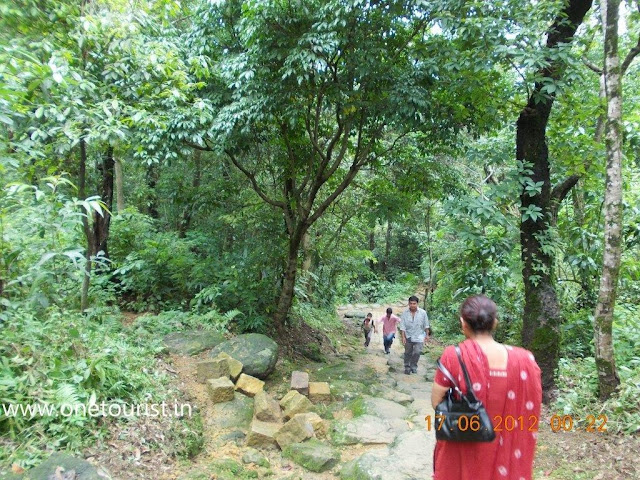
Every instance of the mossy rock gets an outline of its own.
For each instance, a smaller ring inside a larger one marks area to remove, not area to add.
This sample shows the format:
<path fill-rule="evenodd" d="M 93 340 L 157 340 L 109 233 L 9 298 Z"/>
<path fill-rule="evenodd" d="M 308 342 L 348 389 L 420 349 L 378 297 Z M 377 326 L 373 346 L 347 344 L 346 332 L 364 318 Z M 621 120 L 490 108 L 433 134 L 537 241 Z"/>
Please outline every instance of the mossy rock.
<path fill-rule="evenodd" d="M 332 395 L 335 398 L 347 402 L 361 396 L 370 394 L 370 388 L 363 383 L 350 380 L 336 380 L 329 382 Z"/>
<path fill-rule="evenodd" d="M 225 341 L 224 335 L 211 331 L 205 331 L 193 330 L 189 331 L 174 332 L 165 336 L 163 340 L 169 352 L 182 355 L 195 355 L 205 350 L 210 349 Z"/>
<path fill-rule="evenodd" d="M 19 476 L 11 474 L 1 478 L 6 479 L 37 480 L 48 480 L 55 477 L 56 469 L 61 466 L 65 472 L 75 471 L 75 475 L 74 480 L 103 480 L 110 478 L 104 474 L 99 473 L 97 468 L 85 460 L 62 453 L 53 453 L 49 458 L 36 467 Z"/>
<path fill-rule="evenodd" d="M 211 408 L 212 415 L 209 419 L 214 426 L 223 429 L 237 429 L 248 430 L 252 420 L 254 408 L 254 399 L 236 392 L 232 401 L 215 404 Z"/>
<path fill-rule="evenodd" d="M 372 384 L 378 382 L 378 374 L 374 369 L 367 365 L 363 365 L 355 364 L 351 361 L 342 361 L 334 364 L 323 366 L 313 373 L 313 381 L 323 381 L 330 382 L 340 380 L 349 380 L 357 377 L 359 382 L 366 384 Z"/>
<path fill-rule="evenodd" d="M 210 354 L 214 358 L 224 351 L 226 353 L 243 364 L 243 372 L 248 375 L 261 379 L 267 378 L 273 371 L 277 362 L 279 349 L 277 344 L 270 338 L 264 335 L 255 333 L 240 335 L 217 345 Z"/>
<path fill-rule="evenodd" d="M 283 450 L 283 456 L 290 459 L 306 469 L 315 472 L 323 472 L 332 468 L 339 462 L 341 454 L 326 444 L 314 439 L 307 442 L 291 444 Z"/>

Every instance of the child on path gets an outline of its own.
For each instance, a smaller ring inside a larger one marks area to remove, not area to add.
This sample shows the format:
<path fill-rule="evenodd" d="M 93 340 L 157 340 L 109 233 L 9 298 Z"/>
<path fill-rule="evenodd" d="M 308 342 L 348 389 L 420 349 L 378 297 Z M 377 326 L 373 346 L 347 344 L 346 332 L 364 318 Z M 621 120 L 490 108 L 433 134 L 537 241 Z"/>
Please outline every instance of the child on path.
<path fill-rule="evenodd" d="M 379 319 L 379 323 L 383 323 L 383 344 L 386 355 L 390 353 L 390 349 L 396 334 L 397 329 L 397 325 L 400 323 L 401 319 L 395 315 L 394 316 L 391 308 L 386 308 L 386 314 Z"/>
<path fill-rule="evenodd" d="M 372 313 L 368 313 L 361 326 L 364 333 L 365 342 L 363 346 L 368 347 L 371 339 L 371 334 L 377 332 L 372 317 Z"/>

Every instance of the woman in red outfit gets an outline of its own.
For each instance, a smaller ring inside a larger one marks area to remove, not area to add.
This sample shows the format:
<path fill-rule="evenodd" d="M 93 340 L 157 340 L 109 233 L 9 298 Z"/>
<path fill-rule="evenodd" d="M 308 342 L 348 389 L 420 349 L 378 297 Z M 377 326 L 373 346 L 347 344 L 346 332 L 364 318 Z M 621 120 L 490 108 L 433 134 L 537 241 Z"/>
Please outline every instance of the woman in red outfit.
<path fill-rule="evenodd" d="M 475 395 L 485 406 L 492 420 L 496 436 L 495 440 L 487 443 L 438 441 L 434 454 L 434 480 L 502 480 L 531 480 L 542 394 L 540 370 L 532 354 L 525 349 L 503 345 L 494 340 L 492 334 L 497 325 L 497 311 L 495 303 L 485 296 L 477 295 L 466 299 L 461 308 L 460 319 L 462 330 L 467 339 L 459 345 L 462 358 L 467 368 Z M 441 357 L 442 363 L 458 381 L 461 390 L 466 393 L 467 387 L 453 346 L 448 346 Z M 435 377 L 432 392 L 432 403 L 434 407 L 443 400 L 452 383 L 438 370 Z"/>

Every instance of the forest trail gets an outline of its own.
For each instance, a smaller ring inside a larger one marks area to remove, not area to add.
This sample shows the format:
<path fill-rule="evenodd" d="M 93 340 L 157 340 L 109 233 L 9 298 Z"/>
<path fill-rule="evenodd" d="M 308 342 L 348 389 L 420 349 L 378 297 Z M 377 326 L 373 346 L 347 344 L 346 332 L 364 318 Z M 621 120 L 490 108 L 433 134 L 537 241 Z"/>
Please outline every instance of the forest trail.
<path fill-rule="evenodd" d="M 386 443 L 370 444 L 366 442 L 333 446 L 342 455 L 339 464 L 327 472 L 316 473 L 306 470 L 287 459 L 278 450 L 264 450 L 260 452 L 269 462 L 269 468 L 262 468 L 252 464 L 242 466 L 242 459 L 248 450 L 244 445 L 244 436 L 249 425 L 240 418 L 246 416 L 241 405 L 210 404 L 205 387 L 196 380 L 193 370 L 196 357 L 173 356 L 173 360 L 183 390 L 192 398 L 202 413 L 204 429 L 204 450 L 190 461 L 177 462 L 162 475 L 161 479 L 196 480 L 215 478 L 267 478 L 295 480 L 326 480 L 351 477 L 341 476 L 341 469 L 354 459 L 364 463 L 357 468 L 370 470 L 373 479 L 376 471 L 388 472 L 390 468 L 396 469 L 394 473 L 386 473 L 383 478 L 391 479 L 429 478 L 432 471 L 432 457 L 434 445 L 433 432 L 426 432 L 424 417 L 434 412 L 429 403 L 433 368 L 429 368 L 425 356 L 421 357 L 417 375 L 404 375 L 403 370 L 403 347 L 400 340 L 394 341 L 390 355 L 384 355 L 381 328 L 374 334 L 369 347 L 365 349 L 363 336 L 358 327 L 363 318 L 344 318 L 346 310 L 367 310 L 377 319 L 384 315 L 387 305 L 357 305 L 339 307 L 337 313 L 344 322 L 346 334 L 336 357 L 327 360 L 326 368 L 338 367 L 344 362 L 350 380 L 365 383 L 370 395 L 363 396 L 365 415 L 353 414 L 353 405 L 348 401 L 334 401 L 330 407 L 334 421 L 358 422 L 358 433 L 366 437 L 380 428 L 381 422 L 388 421 L 398 430 L 390 429 L 381 433 L 392 435 Z M 279 365 L 265 388 L 279 399 L 289 388 L 289 372 Z M 315 370 L 324 367 L 320 364 L 304 364 L 296 362 L 292 369 L 309 371 L 312 382 Z M 220 470 L 220 465 L 231 459 L 241 465 L 238 472 Z M 406 454 L 389 450 L 388 443 L 403 437 L 402 448 L 407 450 Z M 406 307 L 395 304 L 390 306 L 399 313 Z M 423 461 L 415 463 L 415 456 L 418 451 Z M 225 421 L 224 415 L 235 417 L 232 422 Z"/>
<path fill-rule="evenodd" d="M 369 347 L 365 348 L 360 325 L 366 313 L 371 312 L 377 321 L 389 306 L 399 315 L 406 306 L 403 302 L 388 305 L 357 304 L 338 307 L 337 313 L 345 326 L 345 334 L 340 337 L 336 354 L 329 356 L 326 363 L 281 358 L 264 389 L 279 400 L 289 389 L 291 370 L 307 371 L 312 381 L 318 380 L 323 370 L 338 371 L 340 379 L 332 383 L 332 394 L 340 396 L 339 383 L 366 386 L 366 394 L 352 390 L 348 399 L 334 399 L 331 405 L 324 407 L 321 416 L 333 424 L 343 422 L 352 426 L 357 422 L 361 433 L 365 435 L 378 432 L 377 426 L 391 416 L 394 427 L 381 432 L 392 437 L 384 444 L 357 443 L 332 445 L 341 455 L 338 465 L 322 473 L 310 472 L 283 456 L 278 449 L 261 450 L 260 454 L 268 463 L 263 466 L 243 461 L 249 451 L 245 441 L 253 413 L 253 400 L 238 394 L 240 401 L 212 404 L 204 385 L 196 379 L 194 363 L 209 356 L 206 351 L 197 356 L 170 355 L 166 369 L 175 374 L 174 385 L 183 395 L 182 399 L 198 407 L 203 423 L 202 439 L 204 443 L 202 451 L 192 459 L 174 460 L 160 450 L 150 451 L 130 458 L 119 445 L 131 442 L 137 433 L 116 432 L 108 443 L 94 449 L 97 463 L 105 466 L 115 479 L 127 480 L 153 478 L 159 480 L 242 480 L 252 478 L 266 478 L 280 480 L 382 479 L 387 480 L 430 479 L 433 467 L 432 462 L 435 437 L 433 430 L 428 432 L 424 416 L 434 414 L 430 403 L 431 387 L 435 370 L 435 361 L 444 346 L 436 338 L 429 341 L 418 365 L 418 375 L 403 374 L 403 345 L 396 337 L 389 355 L 384 354 L 381 327 L 372 337 Z M 552 432 L 549 426 L 551 416 L 556 413 L 544 408 L 541 416 L 538 444 L 534 466 L 534 480 L 623 480 L 640 478 L 640 461 L 636 453 L 640 450 L 640 437 L 578 432 Z M 367 475 L 344 476 L 344 467 L 356 463 Z M 161 435 L 164 425 L 148 422 L 139 435 L 156 431 Z M 403 457 L 401 449 L 388 446 L 394 438 L 407 440 L 400 447 L 410 452 Z M 329 434 L 322 442 L 328 444 L 334 441 Z M 361 405 L 353 405 L 360 398 L 364 399 Z"/>

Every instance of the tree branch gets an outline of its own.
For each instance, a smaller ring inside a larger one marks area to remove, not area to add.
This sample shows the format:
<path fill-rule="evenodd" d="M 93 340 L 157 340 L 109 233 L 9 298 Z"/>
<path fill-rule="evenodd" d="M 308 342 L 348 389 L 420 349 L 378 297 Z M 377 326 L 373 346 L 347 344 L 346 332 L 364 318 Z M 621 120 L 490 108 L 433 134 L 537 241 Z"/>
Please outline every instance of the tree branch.
<path fill-rule="evenodd" d="M 270 198 L 265 194 L 259 186 L 256 179 L 254 174 L 247 170 L 236 158 L 229 150 L 225 149 L 225 152 L 232 162 L 249 180 L 254 190 L 260 197 L 264 201 L 272 206 L 286 210 L 286 206 L 284 202 L 277 201 Z"/>
<path fill-rule="evenodd" d="M 214 151 L 212 147 L 206 146 L 201 146 L 195 143 L 191 142 L 187 140 L 184 140 L 184 143 L 188 146 L 197 150 L 204 151 Z"/>
<path fill-rule="evenodd" d="M 582 176 L 583 175 L 575 174 L 568 177 L 563 181 L 552 189 L 551 196 L 554 202 L 558 205 L 564 200 L 572 188 L 575 186 Z"/>
<path fill-rule="evenodd" d="M 627 69 L 635 58 L 640 52 L 640 36 L 638 42 L 635 47 L 630 50 L 624 60 L 621 66 L 621 76 L 625 74 Z M 640 5 L 639 8 L 640 10 Z"/>
<path fill-rule="evenodd" d="M 591 70 L 599 75 L 602 75 L 603 71 L 601 68 L 594 64 L 590 62 L 587 58 L 583 57 L 582 60 L 585 66 Z"/>

